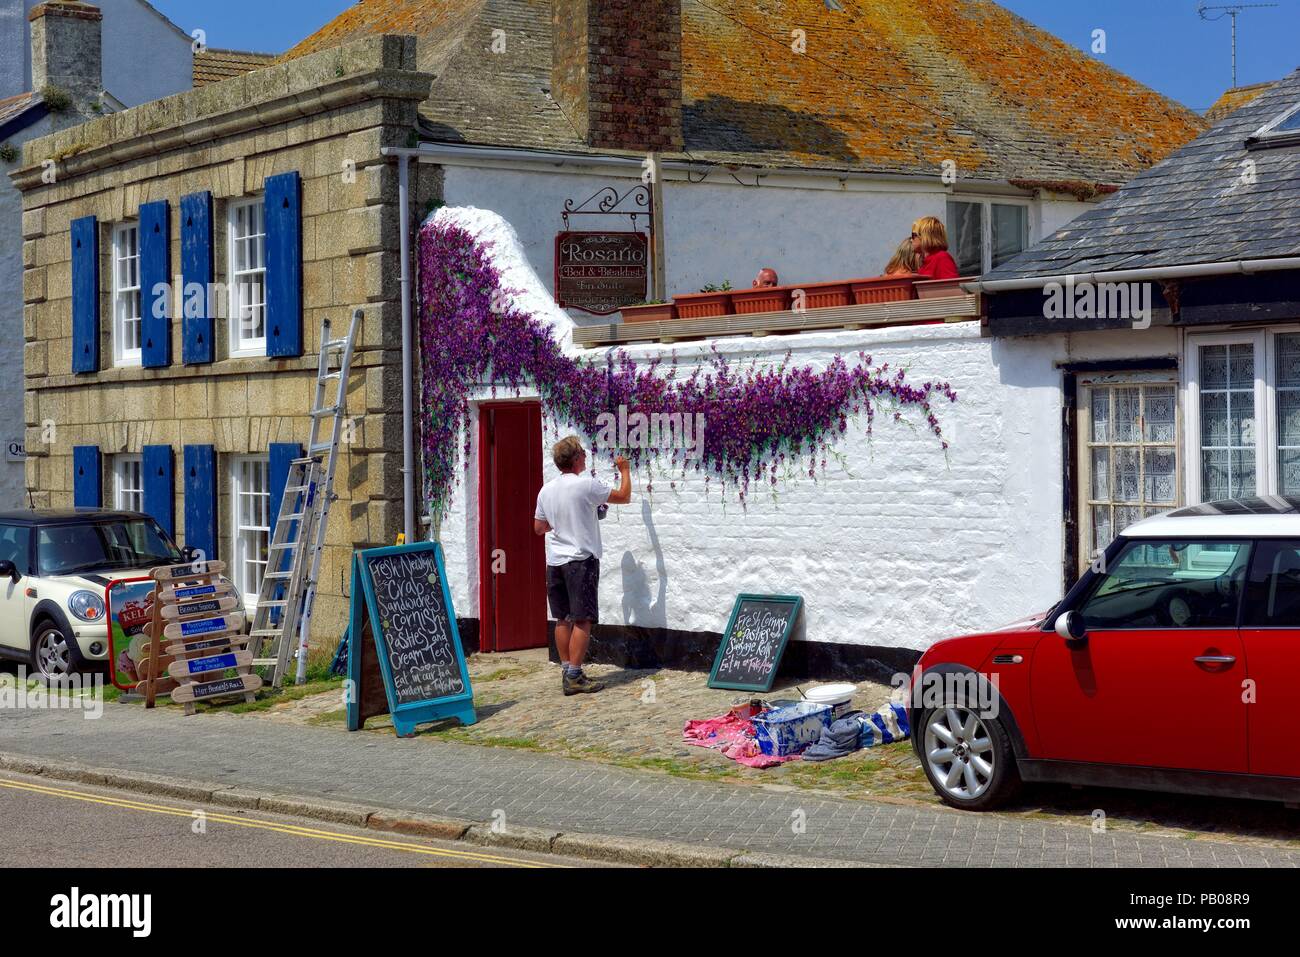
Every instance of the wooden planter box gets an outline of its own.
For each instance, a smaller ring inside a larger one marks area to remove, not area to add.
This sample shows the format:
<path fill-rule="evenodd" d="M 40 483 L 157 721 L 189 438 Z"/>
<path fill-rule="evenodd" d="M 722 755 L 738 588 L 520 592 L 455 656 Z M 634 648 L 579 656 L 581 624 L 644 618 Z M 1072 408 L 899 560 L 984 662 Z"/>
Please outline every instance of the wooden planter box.
<path fill-rule="evenodd" d="M 674 303 L 657 303 L 651 304 L 623 307 L 621 314 L 624 322 L 667 321 L 677 318 Z"/>
<path fill-rule="evenodd" d="M 890 276 L 855 281 L 850 284 L 854 304 L 860 305 L 910 300 L 916 298 L 913 278 L 909 276 Z"/>
<path fill-rule="evenodd" d="M 681 295 L 674 296 L 674 306 L 679 319 L 708 318 L 732 314 L 731 301 L 731 292 L 716 292 Z"/>
<path fill-rule="evenodd" d="M 960 284 L 974 281 L 979 277 L 960 277 L 955 279 L 919 281 L 915 283 L 916 293 L 920 299 L 932 299 L 952 296 L 965 295 L 964 291 L 960 288 Z"/>
<path fill-rule="evenodd" d="M 839 307 L 851 305 L 853 301 L 850 281 L 837 281 L 818 283 L 804 284 L 796 288 L 802 289 L 805 293 L 804 308 L 811 309 Z"/>
<path fill-rule="evenodd" d="M 731 292 L 732 306 L 736 314 L 752 314 L 785 311 L 791 309 L 791 287 L 762 287 Z"/>

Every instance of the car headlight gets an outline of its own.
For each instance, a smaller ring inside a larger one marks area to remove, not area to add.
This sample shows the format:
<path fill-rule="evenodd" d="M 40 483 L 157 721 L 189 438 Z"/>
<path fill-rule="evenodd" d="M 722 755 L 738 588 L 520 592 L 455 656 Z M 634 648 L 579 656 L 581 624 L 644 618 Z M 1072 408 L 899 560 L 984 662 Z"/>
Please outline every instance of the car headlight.
<path fill-rule="evenodd" d="M 86 590 L 79 590 L 70 595 L 68 601 L 69 610 L 80 620 L 88 622 L 96 622 L 102 620 L 105 615 L 105 606 L 102 598 L 93 592 Z"/>

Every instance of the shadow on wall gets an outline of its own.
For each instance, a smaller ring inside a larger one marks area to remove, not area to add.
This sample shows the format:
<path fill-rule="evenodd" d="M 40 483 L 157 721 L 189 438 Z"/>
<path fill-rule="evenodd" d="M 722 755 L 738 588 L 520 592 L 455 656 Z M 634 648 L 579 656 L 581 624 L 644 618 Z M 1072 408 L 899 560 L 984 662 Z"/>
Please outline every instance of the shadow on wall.
<path fill-rule="evenodd" d="M 624 625 L 667 628 L 666 596 L 667 574 L 663 551 L 654 526 L 651 507 L 648 500 L 642 499 L 641 512 L 654 553 L 658 586 L 657 597 L 652 601 L 648 575 L 645 569 L 630 550 L 624 553 L 621 561 L 622 583 L 622 610 Z"/>
<path fill-rule="evenodd" d="M 690 149 L 745 152 L 788 152 L 791 141 L 803 144 L 803 149 L 829 160 L 857 163 L 858 157 L 850 148 L 842 132 L 819 118 L 774 105 L 736 100 L 728 97 L 709 96 L 683 106 L 683 123 L 686 145 Z"/>

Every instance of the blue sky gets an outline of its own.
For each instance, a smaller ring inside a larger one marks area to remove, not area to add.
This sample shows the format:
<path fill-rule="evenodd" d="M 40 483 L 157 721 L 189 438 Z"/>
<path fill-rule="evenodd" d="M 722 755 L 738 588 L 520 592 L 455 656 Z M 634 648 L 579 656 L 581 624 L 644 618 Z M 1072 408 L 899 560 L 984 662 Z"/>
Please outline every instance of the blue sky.
<path fill-rule="evenodd" d="M 1091 54 L 1093 30 L 1106 30 L 1106 53 L 1098 58 L 1193 109 L 1204 110 L 1231 84 L 1229 19 L 1206 23 L 1197 16 L 1197 0 L 1000 0 L 1004 6 Z M 187 31 L 203 27 L 211 46 L 272 52 L 283 51 L 351 5 L 351 0 L 153 0 L 153 4 Z M 1277 0 L 1277 8 L 1245 10 L 1239 18 L 1238 75 L 1240 85 L 1278 78 L 1300 67 L 1300 0 Z M 818 6 L 823 0 L 800 0 Z M 866 0 L 842 0 L 848 5 Z"/>

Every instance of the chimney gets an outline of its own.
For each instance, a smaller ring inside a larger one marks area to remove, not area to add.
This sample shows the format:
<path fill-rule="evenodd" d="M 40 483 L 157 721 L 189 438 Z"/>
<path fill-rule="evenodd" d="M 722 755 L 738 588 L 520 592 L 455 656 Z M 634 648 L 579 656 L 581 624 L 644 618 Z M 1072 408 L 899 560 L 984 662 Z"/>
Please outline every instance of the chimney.
<path fill-rule="evenodd" d="M 101 47 L 101 28 L 102 14 L 98 7 L 76 0 L 50 0 L 32 8 L 28 16 L 30 23 L 32 89 L 39 93 L 49 87 L 56 87 L 68 93 L 77 107 L 99 100 L 103 89 Z"/>
<path fill-rule="evenodd" d="M 590 148 L 646 152 L 682 150 L 681 0 L 554 0 L 552 19 L 552 94 Z"/>

